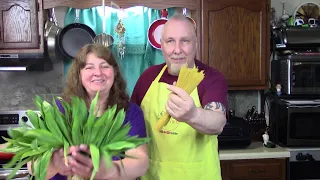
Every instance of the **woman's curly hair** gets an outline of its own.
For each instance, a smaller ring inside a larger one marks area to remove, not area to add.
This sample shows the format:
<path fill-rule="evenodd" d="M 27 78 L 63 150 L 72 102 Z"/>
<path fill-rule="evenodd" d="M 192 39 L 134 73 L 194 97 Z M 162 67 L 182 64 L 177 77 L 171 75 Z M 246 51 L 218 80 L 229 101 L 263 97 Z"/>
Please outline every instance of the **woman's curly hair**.
<path fill-rule="evenodd" d="M 70 103 L 72 96 L 77 96 L 85 100 L 88 107 L 90 106 L 89 98 L 87 92 L 83 86 L 81 80 L 80 71 L 85 67 L 88 54 L 93 53 L 99 58 L 103 59 L 114 68 L 114 83 L 111 88 L 109 94 L 107 101 L 106 108 L 113 105 L 117 104 L 117 110 L 124 108 L 126 111 L 129 100 L 129 96 L 126 92 L 126 82 L 122 76 L 120 70 L 119 66 L 111 51 L 106 47 L 100 44 L 88 44 L 81 48 L 74 59 L 68 72 L 66 82 L 66 86 L 62 95 L 63 99 Z"/>

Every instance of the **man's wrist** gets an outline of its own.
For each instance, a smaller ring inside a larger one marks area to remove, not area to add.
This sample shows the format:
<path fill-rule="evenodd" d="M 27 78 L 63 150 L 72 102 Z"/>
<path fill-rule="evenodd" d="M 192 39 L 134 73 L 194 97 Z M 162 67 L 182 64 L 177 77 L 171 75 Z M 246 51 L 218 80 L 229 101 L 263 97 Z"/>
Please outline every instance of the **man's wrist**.
<path fill-rule="evenodd" d="M 200 115 L 201 117 L 201 111 L 202 109 L 198 107 L 194 107 L 194 113 L 193 111 L 191 118 L 186 122 L 191 125 L 191 124 L 195 124 L 197 122 L 197 118 L 198 120 Z"/>

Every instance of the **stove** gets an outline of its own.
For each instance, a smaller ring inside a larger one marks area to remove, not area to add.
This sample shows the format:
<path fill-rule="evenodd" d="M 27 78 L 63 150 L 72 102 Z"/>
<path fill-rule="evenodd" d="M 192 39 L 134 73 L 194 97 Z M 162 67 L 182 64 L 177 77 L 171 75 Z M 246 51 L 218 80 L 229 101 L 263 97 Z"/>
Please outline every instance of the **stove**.
<path fill-rule="evenodd" d="M 28 171 L 27 168 L 28 167 L 23 167 L 19 169 L 16 173 L 14 178 L 11 179 L 15 180 L 29 180 L 31 176 Z M 11 169 L 7 168 L 7 169 L 2 168 L 2 165 L 0 165 L 1 166 L 0 173 L 0 180 L 5 180 L 9 175 L 12 171 L 14 169 L 10 168 Z"/>
<path fill-rule="evenodd" d="M 20 127 L 19 122 L 22 121 L 32 126 L 32 125 L 27 116 L 26 115 L 26 110 L 21 110 L 17 111 L 0 111 L 0 136 L 8 137 L 7 130 L 10 127 L 14 128 L 16 127 Z M 3 168 L 3 165 L 7 164 L 10 160 L 11 159 L 1 159 L 0 157 L 0 180 L 4 180 L 11 173 L 13 169 L 11 168 Z M 25 180 L 30 179 L 30 176 L 28 172 L 27 167 L 25 164 L 23 167 L 19 169 L 16 173 L 16 175 L 13 179 L 21 180 Z M 6 143 L 5 142 L 1 137 L 0 139 L 0 144 Z M 39 110 L 35 112 L 39 113 Z"/>
<path fill-rule="evenodd" d="M 32 125 L 28 118 L 26 114 L 26 110 L 20 110 L 18 111 L 0 111 L 0 131 L 5 131 L 10 127 L 19 127 L 19 122 L 22 121 L 32 126 Z M 38 113 L 40 112 L 38 111 L 34 111 Z"/>
<path fill-rule="evenodd" d="M 311 148 L 305 147 L 301 148 L 285 148 L 290 152 L 290 156 L 288 166 L 288 179 L 293 180 L 320 180 L 320 175 L 319 171 L 320 167 L 320 147 L 309 147 Z"/>

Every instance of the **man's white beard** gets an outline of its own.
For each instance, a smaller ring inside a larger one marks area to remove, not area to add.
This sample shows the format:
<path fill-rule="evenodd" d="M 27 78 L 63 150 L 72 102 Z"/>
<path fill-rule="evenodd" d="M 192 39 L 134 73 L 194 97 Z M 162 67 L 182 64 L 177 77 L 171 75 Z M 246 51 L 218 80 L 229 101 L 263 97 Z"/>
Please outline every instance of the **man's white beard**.
<path fill-rule="evenodd" d="M 181 68 L 183 65 L 184 64 L 171 64 L 169 67 L 169 74 L 173 75 L 178 76 Z"/>

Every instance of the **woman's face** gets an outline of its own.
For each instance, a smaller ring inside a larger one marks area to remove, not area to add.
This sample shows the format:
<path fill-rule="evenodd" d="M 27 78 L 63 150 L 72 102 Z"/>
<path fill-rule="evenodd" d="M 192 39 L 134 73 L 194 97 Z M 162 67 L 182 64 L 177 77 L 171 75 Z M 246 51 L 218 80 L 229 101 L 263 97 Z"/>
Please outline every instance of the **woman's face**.
<path fill-rule="evenodd" d="M 96 95 L 97 91 L 100 91 L 100 94 L 108 96 L 111 88 L 114 82 L 114 68 L 107 62 L 104 59 L 98 58 L 95 54 L 92 53 L 88 54 L 86 60 L 86 64 L 84 68 L 80 70 L 81 81 L 83 86 L 86 90 L 88 94 L 90 97 L 94 97 Z"/>

